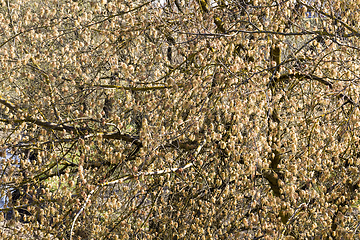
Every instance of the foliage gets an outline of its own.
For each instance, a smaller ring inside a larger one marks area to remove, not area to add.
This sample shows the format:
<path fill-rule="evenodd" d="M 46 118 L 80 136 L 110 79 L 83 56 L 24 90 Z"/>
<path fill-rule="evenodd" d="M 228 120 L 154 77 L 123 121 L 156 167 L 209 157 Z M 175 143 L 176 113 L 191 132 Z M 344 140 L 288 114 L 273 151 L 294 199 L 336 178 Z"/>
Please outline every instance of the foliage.
<path fill-rule="evenodd" d="M 30 238 L 95 239 L 349 239 L 359 237 L 357 210 L 359 183 L 359 37 L 359 7 L 357 1 L 244 0 L 212 1 L 203 0 L 147 1 L 108 1 L 68 0 L 38 1 L 2 0 L 0 8 L 1 121 L 3 130 L 0 138 L 3 156 L 8 151 L 19 157 L 19 162 L 1 159 L 1 193 L 8 196 L 8 203 L 1 209 L 7 228 L 3 235 L 20 233 L 10 225 L 19 222 Z"/>

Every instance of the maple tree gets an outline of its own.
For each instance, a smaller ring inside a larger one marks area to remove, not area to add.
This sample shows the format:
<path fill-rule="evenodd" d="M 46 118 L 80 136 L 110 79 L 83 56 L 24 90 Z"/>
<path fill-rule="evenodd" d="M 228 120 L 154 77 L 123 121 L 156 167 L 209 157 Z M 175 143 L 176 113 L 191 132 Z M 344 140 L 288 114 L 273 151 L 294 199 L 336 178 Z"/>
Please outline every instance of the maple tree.
<path fill-rule="evenodd" d="M 46 2 L 34 1 L 2 0 L 0 10 L 1 139 L 1 196 L 7 196 L 6 204 L 0 209 L 5 226 L 1 233 L 5 238 L 9 233 L 37 237 L 67 239 L 319 239 L 352 239 L 358 237 L 359 139 L 359 8 L 356 1 L 313 1 L 231 0 L 117 1 L 57 0 Z M 13 223 L 21 223 L 21 228 L 15 228 Z M 13 154 L 14 158 L 6 158 L 6 154 Z"/>

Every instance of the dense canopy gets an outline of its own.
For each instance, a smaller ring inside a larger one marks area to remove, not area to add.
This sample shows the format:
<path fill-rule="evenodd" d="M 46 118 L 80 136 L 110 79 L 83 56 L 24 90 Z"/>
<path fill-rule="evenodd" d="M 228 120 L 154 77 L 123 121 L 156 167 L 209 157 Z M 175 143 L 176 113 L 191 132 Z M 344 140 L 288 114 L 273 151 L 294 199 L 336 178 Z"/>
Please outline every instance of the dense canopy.
<path fill-rule="evenodd" d="M 2 198 L 0 236 L 5 237 L 64 239 L 359 239 L 359 140 L 360 10 L 358 1 L 332 0 L 303 1 L 297 0 L 198 0 L 130 1 L 60 0 L 44 1 L 2 0 L 0 7 L 0 149 L 3 157 L 0 161 L 0 191 Z"/>

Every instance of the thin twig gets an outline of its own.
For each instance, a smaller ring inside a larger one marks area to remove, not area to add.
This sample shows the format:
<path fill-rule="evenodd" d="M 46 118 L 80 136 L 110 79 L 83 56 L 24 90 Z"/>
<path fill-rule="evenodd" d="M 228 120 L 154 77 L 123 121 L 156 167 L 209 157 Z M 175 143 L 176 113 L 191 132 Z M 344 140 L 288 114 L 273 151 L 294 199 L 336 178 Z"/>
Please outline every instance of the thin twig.
<path fill-rule="evenodd" d="M 172 168 L 156 171 L 150 172 L 141 172 L 134 174 L 123 176 L 120 178 L 116 180 L 109 182 L 102 183 L 101 186 L 106 186 L 114 184 L 141 176 L 161 175 L 168 173 L 174 172 L 178 172 L 190 167 L 193 166 L 193 163 L 189 163 L 182 167 Z"/>
<path fill-rule="evenodd" d="M 80 210 L 76 215 L 73 221 L 70 233 L 70 240 L 72 240 L 73 231 L 75 223 L 77 219 L 82 212 L 85 208 L 89 200 L 92 195 L 98 188 L 97 186 L 96 188 L 91 191 L 88 196 L 84 204 Z"/>

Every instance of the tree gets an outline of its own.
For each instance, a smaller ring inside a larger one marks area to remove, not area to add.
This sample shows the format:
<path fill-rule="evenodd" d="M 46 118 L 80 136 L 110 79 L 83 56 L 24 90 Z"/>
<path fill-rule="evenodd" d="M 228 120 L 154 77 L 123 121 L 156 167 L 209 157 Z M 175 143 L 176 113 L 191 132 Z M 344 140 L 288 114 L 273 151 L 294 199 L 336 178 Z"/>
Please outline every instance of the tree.
<path fill-rule="evenodd" d="M 8 196 L 7 203 L 1 209 L 7 224 L 19 223 L 25 236 L 70 239 L 299 239 L 309 238 L 330 239 L 358 238 L 359 130 L 358 76 L 359 72 L 359 7 L 352 1 L 179 1 L 29 1 L 7 0 L 0 3 L 1 99 L 3 131 L 1 142 L 3 157 L 9 151 L 15 158 L 1 160 L 1 193 Z M 17 228 L 11 228 L 1 234 L 16 234 Z"/>

